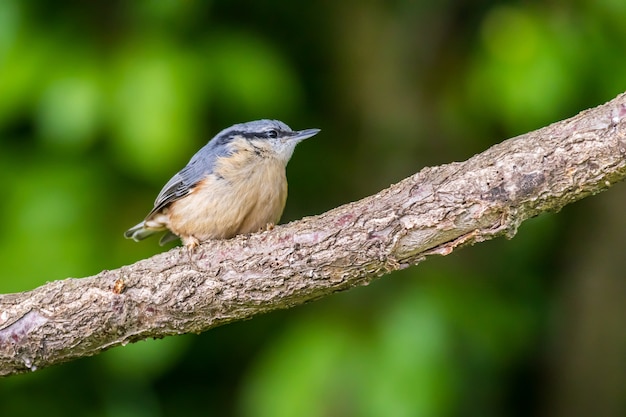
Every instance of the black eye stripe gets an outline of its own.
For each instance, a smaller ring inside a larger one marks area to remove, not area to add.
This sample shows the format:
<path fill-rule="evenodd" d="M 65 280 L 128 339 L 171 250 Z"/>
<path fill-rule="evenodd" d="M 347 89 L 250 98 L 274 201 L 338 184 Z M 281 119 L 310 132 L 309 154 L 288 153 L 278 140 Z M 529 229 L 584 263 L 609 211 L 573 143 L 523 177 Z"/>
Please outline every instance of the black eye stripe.
<path fill-rule="evenodd" d="M 266 138 L 270 139 L 278 137 L 285 132 L 274 129 L 258 132 L 229 132 L 228 137 L 232 137 L 236 135 L 241 136 L 247 139 L 261 139 Z"/>

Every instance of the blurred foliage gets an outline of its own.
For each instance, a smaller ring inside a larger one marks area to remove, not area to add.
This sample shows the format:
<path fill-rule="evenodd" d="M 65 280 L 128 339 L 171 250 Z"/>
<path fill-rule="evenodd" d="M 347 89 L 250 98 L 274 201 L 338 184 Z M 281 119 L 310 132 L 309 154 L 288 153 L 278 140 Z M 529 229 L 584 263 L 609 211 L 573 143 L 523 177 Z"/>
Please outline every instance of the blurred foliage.
<path fill-rule="evenodd" d="M 122 238 L 122 232 L 145 216 L 161 186 L 215 133 L 230 124 L 260 118 L 279 118 L 295 128 L 320 127 L 323 133 L 300 145 L 288 168 L 290 195 L 283 221 L 298 219 L 371 194 L 427 165 L 465 159 L 494 143 L 563 118 L 610 99 L 626 89 L 626 2 L 615 0 L 561 2 L 465 1 L 328 2 L 234 1 L 36 2 L 0 1 L 0 175 L 3 180 L 2 226 L 0 230 L 0 292 L 24 291 L 58 278 L 86 276 L 162 252 L 155 239 L 137 244 Z M 556 361 L 575 347 L 554 342 L 567 334 L 567 315 L 564 274 L 574 275 L 591 244 L 610 254 L 624 242 L 581 239 L 579 226 L 593 221 L 595 201 L 525 223 L 513 241 L 491 241 L 386 277 L 369 286 L 307 305 L 206 332 L 119 347 L 98 356 L 0 381 L 0 415 L 161 416 L 165 415 L 274 416 L 481 416 L 575 415 L 576 405 L 561 379 L 573 368 Z M 603 402 L 603 415 L 625 415 L 626 399 L 622 393 Z M 613 374 L 598 376 L 618 384 L 625 367 L 608 365 Z M 583 305 L 585 291 L 569 296 L 573 306 Z"/>

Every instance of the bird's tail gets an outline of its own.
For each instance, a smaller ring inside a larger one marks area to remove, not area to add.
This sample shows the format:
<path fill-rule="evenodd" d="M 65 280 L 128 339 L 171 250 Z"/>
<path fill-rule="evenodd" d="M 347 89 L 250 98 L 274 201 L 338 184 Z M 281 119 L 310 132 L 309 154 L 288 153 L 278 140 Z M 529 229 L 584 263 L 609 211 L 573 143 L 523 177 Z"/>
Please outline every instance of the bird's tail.
<path fill-rule="evenodd" d="M 132 239 L 138 242 L 139 241 L 158 233 L 163 232 L 167 228 L 152 228 L 147 226 L 143 220 L 142 222 L 136 225 L 125 232 L 124 235 L 127 239 Z M 170 231 L 167 231 L 162 237 L 158 243 L 162 246 L 169 242 L 170 242 L 179 238 L 178 236 Z"/>
<path fill-rule="evenodd" d="M 154 234 L 158 233 L 163 230 L 156 230 L 151 228 L 147 228 L 144 220 L 142 222 L 127 230 L 124 234 L 125 238 L 132 239 L 138 241 L 142 240 Z"/>

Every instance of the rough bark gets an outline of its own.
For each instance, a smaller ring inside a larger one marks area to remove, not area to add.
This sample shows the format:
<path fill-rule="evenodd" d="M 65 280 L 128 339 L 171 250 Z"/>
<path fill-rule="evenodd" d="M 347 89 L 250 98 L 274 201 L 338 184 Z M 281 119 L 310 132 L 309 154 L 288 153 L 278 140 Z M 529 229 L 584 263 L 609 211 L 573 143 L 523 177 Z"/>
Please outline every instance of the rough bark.
<path fill-rule="evenodd" d="M 95 354 L 111 347 L 147 338 L 202 331 L 276 309 L 287 308 L 359 285 L 365 285 L 377 277 L 420 262 L 430 255 L 446 255 L 458 247 L 504 235 L 512 238 L 521 222 L 543 212 L 557 211 L 567 204 L 606 189 L 626 176 L 626 93 L 610 102 L 539 130 L 500 143 L 464 162 L 426 168 L 377 194 L 319 215 L 278 227 L 273 230 L 229 240 L 205 242 L 191 255 L 184 249 L 178 248 L 112 271 L 104 271 L 93 277 L 55 281 L 28 292 L 0 295 L 0 375 L 16 374 Z"/>

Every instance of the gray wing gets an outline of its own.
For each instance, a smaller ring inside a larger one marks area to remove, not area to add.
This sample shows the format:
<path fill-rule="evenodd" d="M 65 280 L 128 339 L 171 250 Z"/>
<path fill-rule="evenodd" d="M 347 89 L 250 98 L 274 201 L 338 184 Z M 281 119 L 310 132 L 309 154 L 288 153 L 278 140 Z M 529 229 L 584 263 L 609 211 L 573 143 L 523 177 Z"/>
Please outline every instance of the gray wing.
<path fill-rule="evenodd" d="M 158 212 L 168 205 L 190 193 L 193 188 L 203 179 L 212 173 L 217 158 L 228 154 L 227 146 L 222 146 L 216 141 L 212 140 L 195 154 L 186 166 L 169 180 L 162 189 L 155 200 L 154 207 L 146 217 L 147 218 Z"/>

